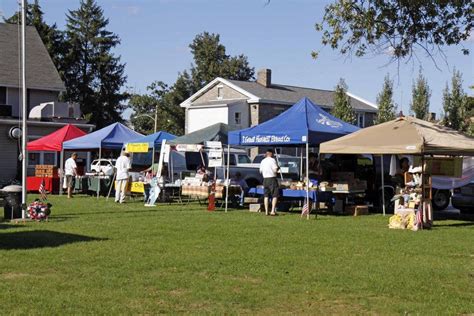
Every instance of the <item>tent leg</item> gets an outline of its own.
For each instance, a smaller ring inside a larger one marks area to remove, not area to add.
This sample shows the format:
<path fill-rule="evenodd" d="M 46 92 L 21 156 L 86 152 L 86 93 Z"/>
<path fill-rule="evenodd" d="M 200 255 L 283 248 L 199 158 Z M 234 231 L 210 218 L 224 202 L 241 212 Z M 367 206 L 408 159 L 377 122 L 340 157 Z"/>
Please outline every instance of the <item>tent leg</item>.
<path fill-rule="evenodd" d="M 102 150 L 101 152 L 101 147 L 99 147 L 99 168 L 98 177 L 97 181 L 98 179 L 97 190 L 97 199 L 99 199 L 100 189 L 100 166 L 101 156 Z"/>
<path fill-rule="evenodd" d="M 385 201 L 385 195 L 384 178 L 384 155 L 381 155 L 381 173 L 382 191 L 382 202 L 383 216 L 387 215 L 386 214 Z"/>
<path fill-rule="evenodd" d="M 306 146 L 306 203 L 308 208 L 307 215 L 307 219 L 309 219 L 310 212 L 309 197 L 309 145 L 307 141 Z"/>
<path fill-rule="evenodd" d="M 62 149 L 60 153 L 60 169 L 61 171 L 59 181 L 60 181 L 59 186 L 59 195 L 61 195 L 63 194 L 63 190 L 64 172 L 65 174 L 64 165 L 64 149 Z"/>
<path fill-rule="evenodd" d="M 228 143 L 227 150 L 227 156 L 226 175 L 226 179 L 225 183 L 226 185 L 226 189 L 225 208 L 225 212 L 229 211 L 228 210 L 228 199 L 230 180 L 230 173 L 229 175 L 230 167 L 230 146 Z"/>

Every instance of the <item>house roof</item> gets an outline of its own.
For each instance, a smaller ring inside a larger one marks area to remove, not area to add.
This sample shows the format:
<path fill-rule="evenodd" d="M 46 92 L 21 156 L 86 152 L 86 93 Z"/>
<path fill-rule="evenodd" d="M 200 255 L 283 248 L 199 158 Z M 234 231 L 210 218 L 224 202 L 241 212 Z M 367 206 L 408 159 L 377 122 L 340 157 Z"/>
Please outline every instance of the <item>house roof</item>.
<path fill-rule="evenodd" d="M 28 88 L 33 89 L 56 91 L 64 91 L 65 87 L 52 60 L 37 31 L 33 26 L 26 26 L 26 83 Z M 20 55 L 19 52 L 19 32 L 18 25 L 14 24 L 0 23 L 0 86 L 13 87 L 20 87 L 19 66 Z"/>
<path fill-rule="evenodd" d="M 323 107 L 333 107 L 334 103 L 334 91 L 292 86 L 288 85 L 274 84 L 272 83 L 270 87 L 266 87 L 254 81 L 225 80 L 258 97 L 260 103 L 272 103 L 272 101 L 282 102 L 292 104 L 305 97 L 309 98 L 315 103 Z M 369 111 L 377 111 L 377 106 L 368 101 L 356 96 L 351 93 L 347 93 L 351 99 L 351 104 L 355 109 Z"/>

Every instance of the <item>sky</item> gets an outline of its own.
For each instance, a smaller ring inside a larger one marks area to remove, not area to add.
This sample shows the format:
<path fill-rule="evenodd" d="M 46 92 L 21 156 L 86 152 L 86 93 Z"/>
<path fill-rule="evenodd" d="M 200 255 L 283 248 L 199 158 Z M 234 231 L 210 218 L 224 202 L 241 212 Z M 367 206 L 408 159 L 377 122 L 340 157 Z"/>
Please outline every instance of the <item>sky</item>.
<path fill-rule="evenodd" d="M 158 80 L 173 84 L 179 72 L 189 68 L 192 62 L 192 56 L 188 46 L 196 35 L 204 31 L 220 34 L 221 41 L 225 46 L 229 55 L 245 54 L 255 69 L 272 68 L 272 82 L 321 89 L 334 89 L 340 78 L 344 78 L 351 93 L 375 103 L 382 86 L 384 77 L 388 74 L 394 79 L 394 100 L 403 112 L 408 114 L 413 80 L 417 77 L 420 65 L 432 91 L 431 111 L 440 114 L 442 107 L 442 91 L 455 68 L 463 73 L 465 91 L 474 94 L 468 87 L 474 84 L 474 35 L 462 45 L 472 51 L 470 56 L 462 55 L 461 46 L 444 47 L 446 59 L 436 58 L 437 68 L 432 60 L 419 51 L 417 60 L 387 64 L 391 57 L 385 54 L 362 58 L 341 56 L 338 52 L 320 44 L 320 35 L 313 26 L 322 18 L 324 7 L 329 1 L 307 0 L 273 0 L 267 5 L 265 0 L 98 0 L 110 22 L 108 29 L 121 37 L 121 44 L 115 51 L 126 64 L 127 86 L 137 93 L 144 93 L 151 82 Z M 67 11 L 79 7 L 79 0 L 39 0 L 47 23 L 56 23 L 60 28 L 64 28 Z M 0 15 L 11 16 L 17 8 L 17 0 L 0 0 Z M 311 57 L 311 51 L 321 51 L 317 60 Z"/>

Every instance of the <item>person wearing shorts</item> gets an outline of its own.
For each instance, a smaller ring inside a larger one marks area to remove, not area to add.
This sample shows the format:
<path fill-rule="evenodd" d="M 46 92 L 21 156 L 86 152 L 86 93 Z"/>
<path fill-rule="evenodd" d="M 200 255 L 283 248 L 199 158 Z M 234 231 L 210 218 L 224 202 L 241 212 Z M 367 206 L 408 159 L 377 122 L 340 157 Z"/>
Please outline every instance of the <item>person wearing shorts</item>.
<path fill-rule="evenodd" d="M 261 161 L 260 168 L 260 172 L 263 176 L 264 196 L 264 200 L 265 214 L 268 215 L 269 213 L 269 202 L 270 196 L 272 199 L 272 207 L 270 215 L 275 216 L 277 203 L 279 196 L 279 186 L 277 178 L 277 173 L 279 169 L 276 161 L 273 157 L 273 152 L 270 148 L 266 151 L 265 158 Z"/>
<path fill-rule="evenodd" d="M 67 192 L 68 198 L 72 198 L 72 193 L 74 185 L 75 176 L 77 176 L 77 166 L 76 161 L 78 154 L 73 152 L 70 158 L 66 160 L 65 165 L 65 172 L 66 182 Z"/>

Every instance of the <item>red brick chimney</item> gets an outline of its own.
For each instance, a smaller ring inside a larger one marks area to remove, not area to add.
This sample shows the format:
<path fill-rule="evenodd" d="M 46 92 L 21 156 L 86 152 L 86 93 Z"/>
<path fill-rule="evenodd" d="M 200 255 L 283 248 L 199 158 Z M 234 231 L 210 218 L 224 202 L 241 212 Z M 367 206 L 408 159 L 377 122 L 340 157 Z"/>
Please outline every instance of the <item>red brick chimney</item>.
<path fill-rule="evenodd" d="M 265 67 L 264 69 L 260 69 L 257 73 L 257 83 L 258 83 L 266 87 L 270 87 L 271 85 L 271 69 L 267 69 Z"/>

